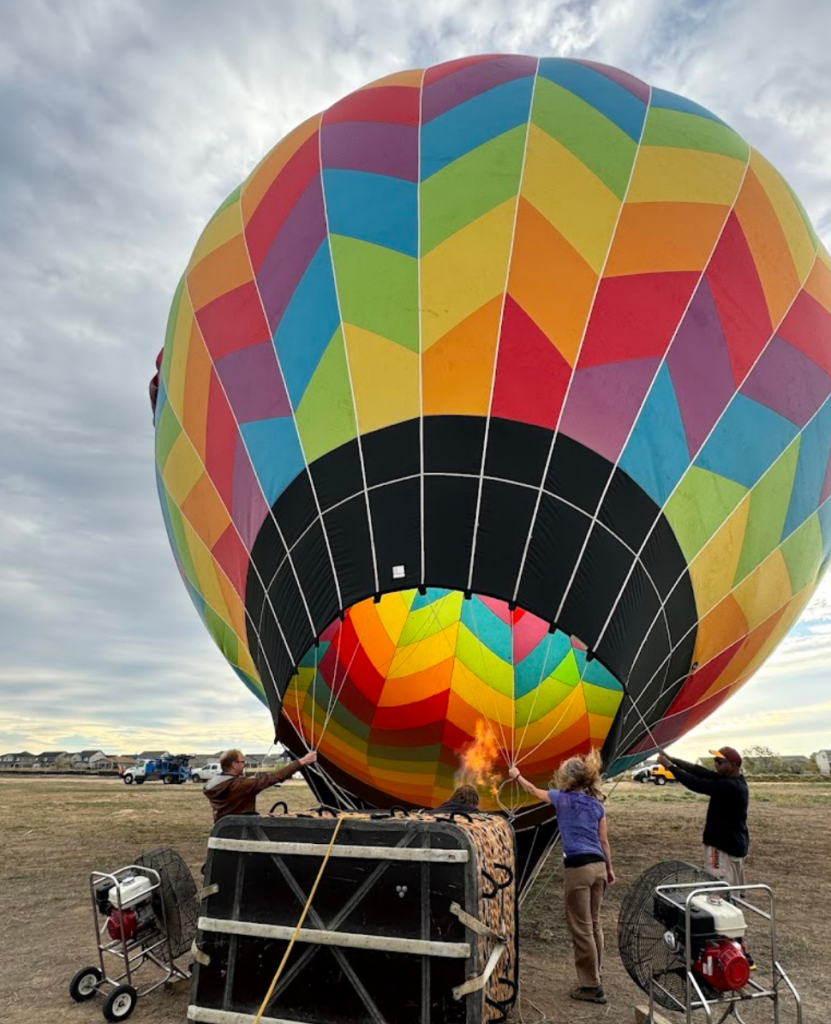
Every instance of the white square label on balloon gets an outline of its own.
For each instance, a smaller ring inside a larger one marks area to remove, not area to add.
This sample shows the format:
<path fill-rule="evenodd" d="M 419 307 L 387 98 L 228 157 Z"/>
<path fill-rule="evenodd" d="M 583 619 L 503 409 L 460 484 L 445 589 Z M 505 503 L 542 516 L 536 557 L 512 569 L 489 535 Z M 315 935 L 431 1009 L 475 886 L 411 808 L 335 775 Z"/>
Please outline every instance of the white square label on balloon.
<path fill-rule="evenodd" d="M 392 579 L 399 579 L 404 578 L 406 569 L 404 565 L 396 565 L 392 567 Z"/>

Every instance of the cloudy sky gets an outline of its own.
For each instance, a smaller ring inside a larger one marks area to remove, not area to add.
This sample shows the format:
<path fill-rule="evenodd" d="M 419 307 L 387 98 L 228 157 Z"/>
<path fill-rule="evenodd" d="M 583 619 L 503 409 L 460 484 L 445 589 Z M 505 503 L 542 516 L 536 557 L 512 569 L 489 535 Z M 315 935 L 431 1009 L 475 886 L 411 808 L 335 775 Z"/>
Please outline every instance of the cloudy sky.
<path fill-rule="evenodd" d="M 483 51 L 586 57 L 620 66 L 655 85 L 684 94 L 712 109 L 773 161 L 799 193 L 825 244 L 831 243 L 831 8 L 824 0 L 597 0 L 421 0 L 416 4 L 386 0 L 249 0 L 237 6 L 212 0 L 86 0 L 82 5 L 31 0 L 4 4 L 0 59 L 0 326 L 0 373 L 4 408 L 0 428 L 0 751 L 98 746 L 121 753 L 145 747 L 212 750 L 235 742 L 266 749 L 273 738 L 269 713 L 236 681 L 202 627 L 175 570 L 157 503 L 147 388 L 175 284 L 208 217 L 270 147 L 292 127 L 353 89 L 386 74 Z M 786 754 L 831 747 L 831 582 L 769 663 L 742 693 L 676 749 L 694 756 L 712 742 L 765 743 Z"/>

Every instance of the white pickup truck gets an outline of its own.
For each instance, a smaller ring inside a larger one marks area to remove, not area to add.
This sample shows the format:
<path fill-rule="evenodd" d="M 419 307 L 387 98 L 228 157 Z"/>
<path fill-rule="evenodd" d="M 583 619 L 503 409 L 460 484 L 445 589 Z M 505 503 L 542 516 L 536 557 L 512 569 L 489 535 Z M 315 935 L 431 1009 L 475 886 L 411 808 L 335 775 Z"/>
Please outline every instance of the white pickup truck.
<path fill-rule="evenodd" d="M 196 783 L 206 782 L 217 775 L 222 773 L 220 762 L 213 762 L 192 770 L 191 773 L 191 780 Z"/>

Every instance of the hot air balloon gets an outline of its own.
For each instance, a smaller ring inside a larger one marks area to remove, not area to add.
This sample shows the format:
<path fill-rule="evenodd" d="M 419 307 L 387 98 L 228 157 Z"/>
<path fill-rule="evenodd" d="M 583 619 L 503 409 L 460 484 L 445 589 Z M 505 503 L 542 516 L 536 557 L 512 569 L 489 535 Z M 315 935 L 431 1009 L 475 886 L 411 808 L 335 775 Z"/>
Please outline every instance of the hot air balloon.
<path fill-rule="evenodd" d="M 174 297 L 164 349 L 156 412 L 156 467 L 162 510 L 181 576 L 210 633 L 244 684 L 269 706 L 280 737 L 291 750 L 318 749 L 320 770 L 309 777 L 320 799 L 342 806 L 436 806 L 449 796 L 462 763 L 479 778 L 486 802 L 507 807 L 525 836 L 529 864 L 544 846 L 543 811 L 500 786 L 511 763 L 541 786 L 565 756 L 600 746 L 612 774 L 697 725 L 749 679 L 794 624 L 827 566 L 831 541 L 831 262 L 789 186 L 767 160 L 708 109 L 611 67 L 586 61 L 520 56 L 479 56 L 390 76 L 351 94 L 289 132 L 218 209 L 200 237 Z"/>

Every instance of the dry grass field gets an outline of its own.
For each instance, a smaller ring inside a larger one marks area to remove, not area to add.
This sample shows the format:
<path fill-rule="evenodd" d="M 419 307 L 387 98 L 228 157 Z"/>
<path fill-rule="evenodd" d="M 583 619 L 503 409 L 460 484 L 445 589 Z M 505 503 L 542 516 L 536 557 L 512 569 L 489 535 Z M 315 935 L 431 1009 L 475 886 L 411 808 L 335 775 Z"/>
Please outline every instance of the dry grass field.
<path fill-rule="evenodd" d="M 196 873 L 203 862 L 211 817 L 199 786 L 165 787 L 156 783 L 126 788 L 119 779 L 16 778 L 0 777 L 0 1021 L 20 1024 L 102 1022 L 101 998 L 79 1005 L 70 1000 L 67 985 L 77 968 L 96 961 L 87 879 L 91 869 L 113 869 L 130 862 L 139 852 L 158 845 L 173 845 Z M 555 851 L 523 908 L 521 934 L 522 1000 L 512 1019 L 530 1024 L 569 1022 L 632 1022 L 634 1005 L 645 1000 L 623 970 L 616 949 L 617 914 L 624 889 L 647 867 L 662 859 L 698 860 L 704 802 L 676 787 L 639 786 L 626 782 L 615 787 L 607 806 L 618 884 L 608 891 L 603 913 L 608 952 L 604 972 L 609 1001 L 606 1007 L 574 1003 L 567 997 L 573 978 L 570 949 L 561 913 L 561 865 Z M 748 864 L 749 880 L 769 882 L 777 895 L 781 960 L 803 995 L 806 1022 L 823 1023 L 831 1019 L 831 856 L 831 783 L 753 783 L 751 803 L 752 852 Z M 131 1018 L 138 1024 L 185 1024 L 189 987 L 182 983 L 141 1000 Z M 301 782 L 283 785 L 279 795 L 294 811 L 311 805 L 311 794 Z M 773 1019 L 766 1000 L 743 1013 L 749 1022 Z M 782 1024 L 796 1019 L 790 1005 L 782 1016 Z M 261 798 L 261 810 L 273 803 L 270 791 Z"/>

